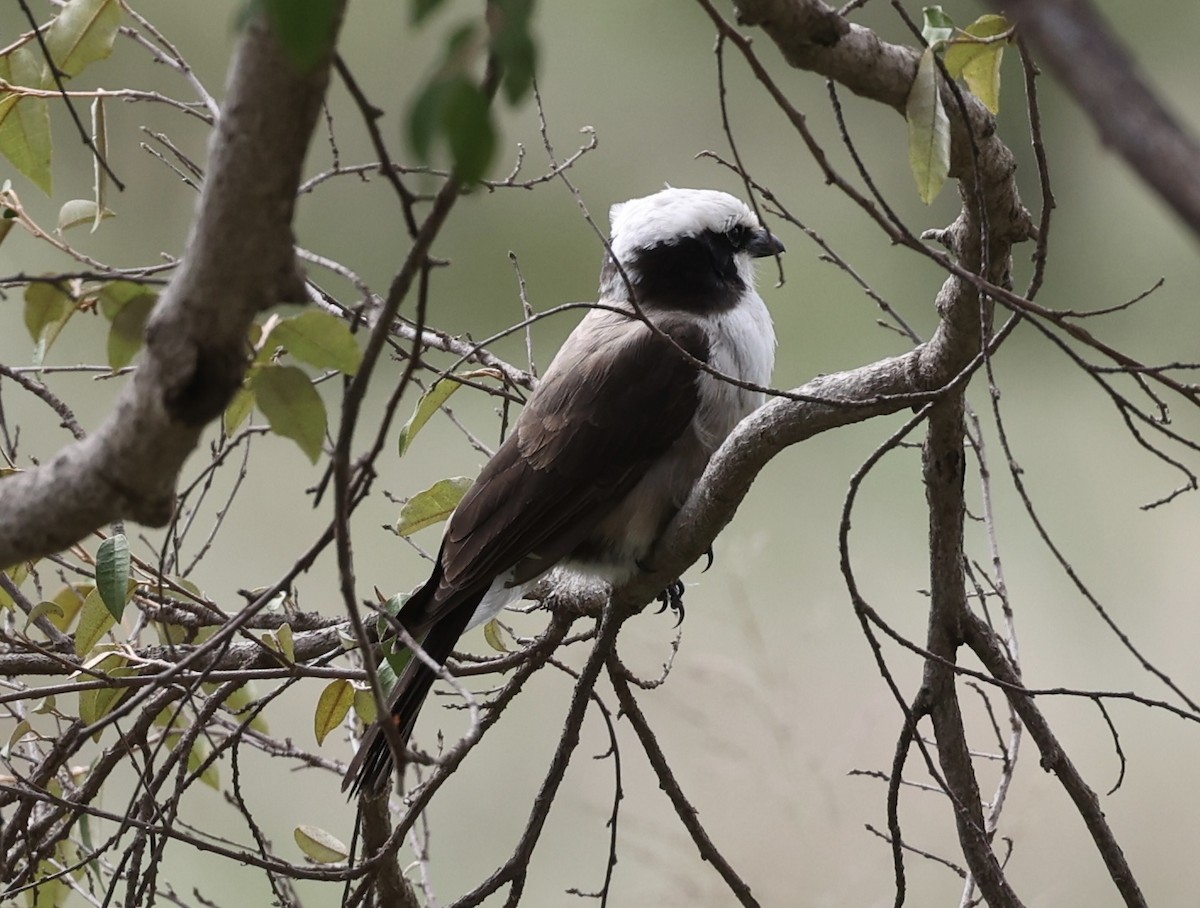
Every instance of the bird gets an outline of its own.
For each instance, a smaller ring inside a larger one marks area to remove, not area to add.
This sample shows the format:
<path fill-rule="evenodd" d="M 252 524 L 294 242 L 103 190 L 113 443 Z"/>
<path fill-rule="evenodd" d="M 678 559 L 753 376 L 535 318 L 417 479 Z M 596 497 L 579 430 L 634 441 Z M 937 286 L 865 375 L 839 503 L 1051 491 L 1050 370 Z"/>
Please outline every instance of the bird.
<path fill-rule="evenodd" d="M 671 188 L 611 206 L 610 237 L 600 275 L 598 300 L 563 343 L 502 443 L 450 517 L 430 576 L 400 607 L 396 619 L 435 662 L 443 665 L 463 632 L 494 617 L 556 566 L 594 580 L 617 584 L 643 570 L 657 540 L 688 497 L 715 450 L 740 420 L 762 404 L 774 363 L 776 343 L 772 318 L 755 285 L 754 259 L 782 254 L 783 242 L 761 225 L 745 202 L 720 190 Z M 342 782 L 352 796 L 387 790 L 395 763 L 387 737 L 378 721 L 367 730 Z M 409 658 L 389 696 L 389 721 L 405 747 L 436 673 L 419 659 Z"/>

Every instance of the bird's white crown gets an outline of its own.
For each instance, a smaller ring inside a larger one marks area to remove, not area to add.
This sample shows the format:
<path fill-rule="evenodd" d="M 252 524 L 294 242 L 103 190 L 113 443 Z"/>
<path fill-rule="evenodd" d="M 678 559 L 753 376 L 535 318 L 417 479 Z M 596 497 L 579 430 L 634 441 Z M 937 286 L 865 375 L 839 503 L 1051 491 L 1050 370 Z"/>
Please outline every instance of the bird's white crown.
<path fill-rule="evenodd" d="M 701 189 L 668 188 L 651 195 L 613 205 L 610 210 L 611 246 L 617 260 L 626 263 L 635 251 L 710 231 L 722 233 L 739 224 L 754 228 L 758 226 L 751 209 L 738 198 L 722 191 Z"/>

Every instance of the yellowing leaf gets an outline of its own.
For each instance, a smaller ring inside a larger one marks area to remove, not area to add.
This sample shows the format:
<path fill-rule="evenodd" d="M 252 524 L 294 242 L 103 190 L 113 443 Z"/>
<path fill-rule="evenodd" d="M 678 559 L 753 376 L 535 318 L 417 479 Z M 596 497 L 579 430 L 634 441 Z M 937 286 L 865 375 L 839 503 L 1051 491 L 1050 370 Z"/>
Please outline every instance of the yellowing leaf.
<path fill-rule="evenodd" d="M 916 182 L 920 198 L 928 205 L 934 200 L 944 184 L 949 172 L 950 140 L 949 122 L 943 106 L 939 89 L 939 75 L 933 49 L 928 47 L 922 55 L 906 104 L 906 118 L 908 125 L 910 167 Z"/>
<path fill-rule="evenodd" d="M 80 612 L 85 601 L 95 588 L 93 584 L 71 584 L 63 588 L 53 596 L 51 601 L 61 609 L 61 618 L 55 616 L 51 612 L 49 620 L 61 631 L 66 632 L 75 618 Z"/>
<path fill-rule="evenodd" d="M 119 0 L 70 0 L 45 31 L 45 43 L 57 67 L 68 76 L 76 75 L 89 64 L 110 55 L 121 17 Z"/>
<path fill-rule="evenodd" d="M 303 853 L 313 860 L 319 863 L 334 863 L 346 860 L 348 856 L 348 850 L 342 842 L 321 828 L 309 825 L 299 825 L 294 830 L 294 838 Z"/>
<path fill-rule="evenodd" d="M 61 606 L 54 602 L 50 601 L 42 601 L 37 604 L 29 613 L 26 620 L 25 627 L 26 631 L 42 617 L 47 617 L 53 624 L 56 618 L 59 623 L 66 617 Z"/>
<path fill-rule="evenodd" d="M 963 69 L 963 77 L 972 93 L 976 95 L 992 114 L 998 114 L 1000 107 L 999 95 L 1000 91 L 1000 68 L 1003 52 L 1003 45 L 996 45 L 989 48 L 988 52 L 968 62 Z"/>
<path fill-rule="evenodd" d="M 502 628 L 497 620 L 493 619 L 484 624 L 483 631 L 485 640 L 492 649 L 501 653 L 507 653 L 509 650 L 503 639 Z"/>
<path fill-rule="evenodd" d="M 321 452 L 326 426 L 326 412 L 323 402 L 306 374 L 298 367 L 271 365 L 258 369 L 251 379 L 251 389 L 256 396 L 256 402 L 276 434 L 294 440 L 314 464 Z"/>
<path fill-rule="evenodd" d="M 30 889 L 26 891 L 26 908 L 61 908 L 66 904 L 71 892 L 70 887 L 58 876 L 59 868 L 51 861 L 45 860 L 38 863 L 38 882 Z"/>
<path fill-rule="evenodd" d="M 76 631 L 75 646 L 76 654 L 81 657 L 87 656 L 108 630 L 112 628 L 116 622 L 114 617 L 106 606 L 98 590 L 93 589 L 86 597 L 80 613 L 79 624 Z"/>
<path fill-rule="evenodd" d="M 979 18 L 965 29 L 963 35 L 955 39 L 947 49 L 944 62 L 948 71 L 953 78 L 963 77 L 971 91 L 994 114 L 999 112 L 1000 71 L 1005 41 L 997 40 L 986 42 L 971 39 L 995 39 L 1011 30 L 1011 25 L 1004 17 L 996 15 L 986 15 Z"/>
<path fill-rule="evenodd" d="M 473 483 L 472 479 L 465 477 L 456 477 L 440 480 L 428 489 L 415 495 L 402 507 L 399 519 L 394 529 L 396 535 L 407 536 L 423 528 L 437 524 L 448 518 Z"/>
<path fill-rule="evenodd" d="M 48 101 L 44 98 L 20 95 L 14 92 L 0 92 L 0 152 L 20 171 L 48 195 L 52 193 L 51 159 L 52 147 Z M 48 76 L 44 62 L 32 45 L 21 45 L 0 58 L 0 77 L 11 84 L 36 89 L 45 89 Z"/>
<path fill-rule="evenodd" d="M 357 342 L 344 321 L 329 313 L 311 309 L 296 316 L 280 320 L 271 331 L 271 342 L 282 345 L 297 359 L 319 369 L 335 369 L 347 375 L 356 374 L 362 359 L 362 352 Z"/>
<path fill-rule="evenodd" d="M 354 688 L 348 679 L 336 679 L 325 688 L 319 698 L 314 715 L 314 730 L 318 746 L 322 744 L 327 735 L 342 723 L 354 701 Z"/>
<path fill-rule="evenodd" d="M 281 654 L 288 663 L 295 663 L 294 640 L 293 633 L 289 624 L 283 623 L 276 631 L 268 632 L 262 636 L 263 642 L 270 648 Z"/>

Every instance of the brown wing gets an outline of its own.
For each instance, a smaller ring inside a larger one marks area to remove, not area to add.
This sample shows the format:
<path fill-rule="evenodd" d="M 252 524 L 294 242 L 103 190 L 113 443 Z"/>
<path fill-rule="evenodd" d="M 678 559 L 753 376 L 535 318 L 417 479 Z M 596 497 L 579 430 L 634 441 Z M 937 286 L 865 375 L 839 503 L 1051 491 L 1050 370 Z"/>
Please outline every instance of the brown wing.
<path fill-rule="evenodd" d="M 440 559 L 444 575 L 422 621 L 435 622 L 460 602 L 488 587 L 495 577 L 522 561 L 522 573 L 532 578 L 571 552 L 685 430 L 698 406 L 697 370 L 671 343 L 637 320 L 613 313 L 594 311 L 567 341 L 518 420 L 511 435 L 491 459 L 450 520 Z M 693 322 L 671 321 L 660 327 L 674 342 L 699 360 L 707 360 L 708 348 L 704 331 Z"/>

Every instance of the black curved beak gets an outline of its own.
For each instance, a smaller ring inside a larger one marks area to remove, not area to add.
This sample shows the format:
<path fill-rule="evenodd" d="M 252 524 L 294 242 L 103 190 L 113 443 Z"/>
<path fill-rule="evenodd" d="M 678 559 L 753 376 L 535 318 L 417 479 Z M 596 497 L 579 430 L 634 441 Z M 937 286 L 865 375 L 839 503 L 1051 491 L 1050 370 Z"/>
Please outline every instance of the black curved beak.
<path fill-rule="evenodd" d="M 753 235 L 746 247 L 746 251 L 753 257 L 763 257 L 781 254 L 785 251 L 785 246 L 779 238 L 765 229 L 758 229 Z"/>

